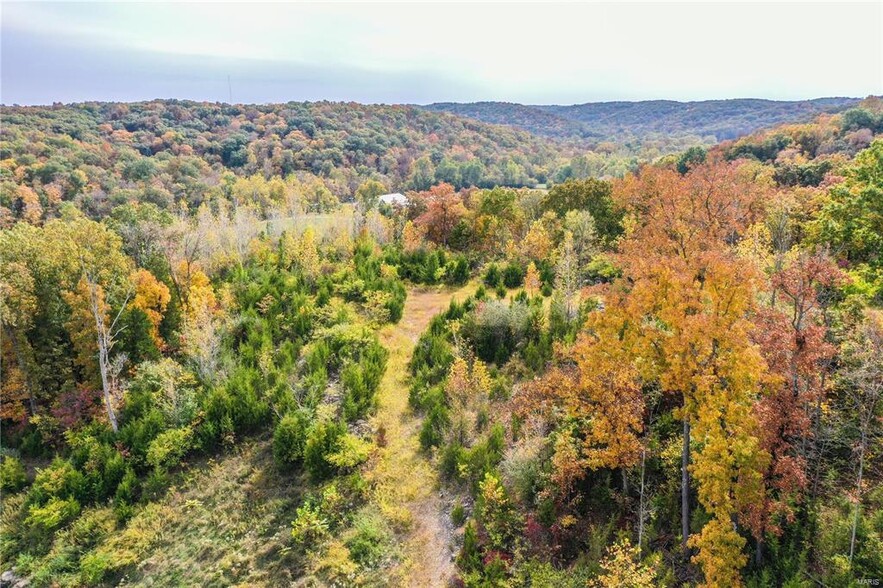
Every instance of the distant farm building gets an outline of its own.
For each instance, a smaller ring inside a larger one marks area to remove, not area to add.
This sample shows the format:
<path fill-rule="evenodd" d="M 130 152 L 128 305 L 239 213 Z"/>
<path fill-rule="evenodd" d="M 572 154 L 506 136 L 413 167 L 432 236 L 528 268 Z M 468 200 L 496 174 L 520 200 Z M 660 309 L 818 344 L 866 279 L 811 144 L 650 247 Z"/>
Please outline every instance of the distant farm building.
<path fill-rule="evenodd" d="M 379 202 L 385 204 L 399 206 L 407 206 L 410 200 L 404 195 L 400 193 L 391 193 L 379 196 Z"/>

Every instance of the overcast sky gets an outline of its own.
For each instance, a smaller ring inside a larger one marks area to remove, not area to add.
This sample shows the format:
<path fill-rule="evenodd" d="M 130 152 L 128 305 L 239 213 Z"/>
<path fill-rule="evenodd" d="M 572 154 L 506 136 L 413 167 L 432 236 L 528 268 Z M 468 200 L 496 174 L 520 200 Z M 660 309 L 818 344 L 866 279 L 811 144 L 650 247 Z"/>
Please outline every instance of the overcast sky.
<path fill-rule="evenodd" d="M 883 3 L 592 3 L 580 4 L 274 3 L 22 3 L 2 1 L 1 103 L 39 104 L 93 100 L 132 100 L 172 98 L 244 102 L 276 102 L 323 99 L 397 103 L 496 100 L 530 103 L 576 103 L 605 100 L 672 99 L 685 100 L 742 97 L 798 99 L 826 96 L 863 96 L 883 93 Z"/>

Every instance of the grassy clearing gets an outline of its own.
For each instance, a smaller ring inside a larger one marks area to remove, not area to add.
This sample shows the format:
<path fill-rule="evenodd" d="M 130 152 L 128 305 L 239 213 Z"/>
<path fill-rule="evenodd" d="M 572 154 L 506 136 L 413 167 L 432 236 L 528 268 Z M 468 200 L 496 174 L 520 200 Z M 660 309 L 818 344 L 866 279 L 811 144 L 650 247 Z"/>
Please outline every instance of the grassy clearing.
<path fill-rule="evenodd" d="M 444 289 L 412 289 L 408 294 L 402 319 L 398 324 L 385 326 L 379 333 L 380 341 L 390 352 L 387 369 L 378 391 L 378 410 L 373 420 L 375 430 L 382 431 L 386 442 L 366 468 L 365 477 L 373 485 L 372 499 L 397 532 L 401 543 L 401 559 L 390 575 L 390 582 L 395 585 L 416 586 L 443 586 L 453 572 L 450 541 L 450 526 L 445 521 L 444 505 L 437 495 L 438 477 L 434 467 L 421 451 L 418 438 L 420 421 L 411 411 L 408 401 L 408 376 L 407 365 L 420 334 L 425 330 L 433 316 L 446 308 L 453 298 L 462 299 L 474 290 L 474 285 L 470 284 L 458 290 Z"/>
<path fill-rule="evenodd" d="M 161 504 L 163 510 L 177 514 L 165 521 L 160 539 L 144 558 L 138 568 L 123 584 L 135 586 L 270 586 L 289 585 L 304 573 L 301 565 L 290 552 L 291 521 L 301 499 L 299 489 L 305 485 L 297 477 L 285 476 L 275 467 L 269 441 L 242 441 L 234 452 L 195 468 L 178 488 L 171 488 Z"/>

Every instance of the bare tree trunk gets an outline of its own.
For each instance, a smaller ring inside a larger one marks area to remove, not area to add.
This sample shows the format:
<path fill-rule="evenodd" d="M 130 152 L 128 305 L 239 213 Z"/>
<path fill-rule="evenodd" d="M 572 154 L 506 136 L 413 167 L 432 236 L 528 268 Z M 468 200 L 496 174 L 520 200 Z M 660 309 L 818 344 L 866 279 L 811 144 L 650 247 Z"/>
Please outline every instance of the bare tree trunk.
<path fill-rule="evenodd" d="M 861 434 L 859 461 L 859 465 L 856 489 L 856 500 L 851 533 L 849 557 L 850 564 L 853 560 L 858 521 L 861 507 L 861 496 L 863 477 L 863 464 L 866 450 L 867 438 L 867 427 L 863 424 Z"/>
<path fill-rule="evenodd" d="M 107 343 L 100 333 L 98 337 L 99 351 L 99 361 L 104 399 L 109 420 L 114 432 L 118 432 L 118 424 L 112 402 L 112 393 L 109 374 L 108 363 L 109 365 Z"/>
<path fill-rule="evenodd" d="M 113 405 L 112 392 L 112 384 L 109 372 L 109 353 L 113 343 L 112 335 L 109 331 L 104 317 L 101 300 L 99 296 L 97 284 L 89 280 L 90 307 L 95 321 L 99 354 L 99 365 L 102 382 L 102 388 L 105 405 L 110 423 L 114 432 L 118 432 L 118 424 Z"/>
<path fill-rule="evenodd" d="M 683 426 L 682 470 L 681 491 L 681 503 L 682 545 L 685 552 L 688 550 L 687 543 L 689 536 L 689 523 L 690 519 L 689 494 L 690 479 L 688 469 L 690 458 L 690 425 L 688 419 L 684 417 Z"/>

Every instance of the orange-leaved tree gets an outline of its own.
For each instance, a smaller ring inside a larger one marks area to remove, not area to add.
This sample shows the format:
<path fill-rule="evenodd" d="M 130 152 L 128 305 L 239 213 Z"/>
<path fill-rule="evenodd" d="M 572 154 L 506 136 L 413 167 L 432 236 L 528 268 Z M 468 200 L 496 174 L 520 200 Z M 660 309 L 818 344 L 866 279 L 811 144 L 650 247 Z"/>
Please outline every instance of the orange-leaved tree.
<path fill-rule="evenodd" d="M 693 559 L 702 567 L 707 585 L 739 585 L 739 569 L 748 561 L 743 552 L 745 541 L 732 522 L 762 495 L 762 474 L 768 458 L 759 443 L 754 407 L 766 365 L 749 336 L 752 328 L 750 317 L 759 284 L 753 264 L 737 257 L 733 249 L 743 231 L 758 217 L 767 189 L 749 166 L 712 159 L 682 176 L 672 169 L 649 167 L 615 185 L 614 196 L 630 217 L 626 220 L 627 234 L 620 247 L 619 261 L 623 269 L 622 288 L 627 291 L 622 304 L 633 328 L 639 329 L 642 344 L 636 347 L 642 378 L 656 381 L 664 392 L 681 398 L 681 406 L 676 415 L 683 421 L 682 482 L 682 533 L 684 543 L 699 550 Z M 691 539 L 689 523 L 691 474 L 696 479 L 698 500 L 712 519 Z M 699 448 L 691 461 L 691 439 Z"/>
<path fill-rule="evenodd" d="M 424 192 L 420 192 L 413 195 L 415 199 L 422 201 L 427 209 L 414 222 L 415 226 L 424 230 L 427 237 L 434 242 L 445 245 L 452 231 L 462 217 L 467 214 L 467 210 L 463 203 L 461 196 L 456 193 L 452 185 L 443 183 L 435 186 Z"/>

